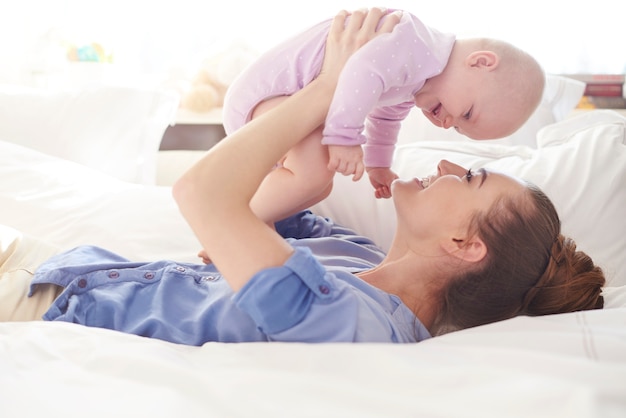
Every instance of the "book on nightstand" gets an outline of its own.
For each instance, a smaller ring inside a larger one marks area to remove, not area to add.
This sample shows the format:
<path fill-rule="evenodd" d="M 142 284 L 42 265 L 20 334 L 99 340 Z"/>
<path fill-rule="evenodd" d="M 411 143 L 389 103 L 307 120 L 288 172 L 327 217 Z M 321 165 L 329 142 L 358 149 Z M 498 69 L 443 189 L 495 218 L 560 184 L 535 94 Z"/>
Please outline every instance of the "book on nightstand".
<path fill-rule="evenodd" d="M 626 109 L 626 99 L 624 96 L 624 84 L 626 80 L 626 74 L 620 74 L 582 73 L 576 74 L 564 74 L 562 75 L 585 83 L 585 89 L 583 95 L 577 107 L 579 109 Z"/>
<path fill-rule="evenodd" d="M 623 97 L 624 92 L 623 88 L 626 78 L 625 74 L 611 74 L 581 73 L 579 74 L 562 74 L 566 77 L 572 78 L 581 81 L 585 83 L 584 96 L 596 96 Z"/>
<path fill-rule="evenodd" d="M 600 84 L 586 84 L 584 92 L 584 95 L 591 96 L 618 97 L 623 97 L 623 84 L 614 84 L 602 83 Z"/>

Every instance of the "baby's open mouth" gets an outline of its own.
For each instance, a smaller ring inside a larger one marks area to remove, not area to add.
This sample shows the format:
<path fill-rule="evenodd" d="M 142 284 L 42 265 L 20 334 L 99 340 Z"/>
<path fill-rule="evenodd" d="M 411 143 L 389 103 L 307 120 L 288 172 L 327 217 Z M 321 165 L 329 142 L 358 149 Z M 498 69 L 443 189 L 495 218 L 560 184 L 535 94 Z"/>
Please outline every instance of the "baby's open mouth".
<path fill-rule="evenodd" d="M 441 103 L 438 103 L 435 107 L 430 110 L 430 113 L 434 116 L 438 116 L 438 115 L 440 111 L 442 106 Z"/>

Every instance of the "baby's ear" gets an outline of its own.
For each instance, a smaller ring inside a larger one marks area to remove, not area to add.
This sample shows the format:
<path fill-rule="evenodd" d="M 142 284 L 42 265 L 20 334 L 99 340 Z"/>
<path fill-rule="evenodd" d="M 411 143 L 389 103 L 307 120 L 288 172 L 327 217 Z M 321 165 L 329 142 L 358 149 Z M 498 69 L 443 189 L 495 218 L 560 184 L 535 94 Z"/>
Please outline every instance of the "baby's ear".
<path fill-rule="evenodd" d="M 476 68 L 486 69 L 490 71 L 494 69 L 498 66 L 500 59 L 499 55 L 493 51 L 482 50 L 480 51 L 475 51 L 469 54 L 466 58 L 466 65 Z"/>

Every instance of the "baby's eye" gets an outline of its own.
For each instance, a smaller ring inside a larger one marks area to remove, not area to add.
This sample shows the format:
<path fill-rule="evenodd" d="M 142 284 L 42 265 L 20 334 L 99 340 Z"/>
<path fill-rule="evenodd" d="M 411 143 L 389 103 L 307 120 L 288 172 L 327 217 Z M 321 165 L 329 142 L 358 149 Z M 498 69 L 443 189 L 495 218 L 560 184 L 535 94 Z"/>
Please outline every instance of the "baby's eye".
<path fill-rule="evenodd" d="M 471 182 L 472 176 L 473 178 L 473 175 L 471 171 L 471 169 L 469 169 L 466 173 L 465 177 L 467 178 L 468 183 Z"/>
<path fill-rule="evenodd" d="M 463 117 L 465 120 L 469 120 L 471 117 L 472 109 L 471 109 L 463 115 Z"/>

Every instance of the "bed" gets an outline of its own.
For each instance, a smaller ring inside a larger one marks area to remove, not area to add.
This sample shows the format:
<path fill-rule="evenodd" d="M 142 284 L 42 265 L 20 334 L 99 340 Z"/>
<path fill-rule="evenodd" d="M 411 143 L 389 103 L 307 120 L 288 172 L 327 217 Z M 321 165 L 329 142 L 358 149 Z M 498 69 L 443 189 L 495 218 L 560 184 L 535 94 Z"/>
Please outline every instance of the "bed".
<path fill-rule="evenodd" d="M 0 323 L 0 409 L 2 417 L 71 416 L 105 417 L 139 415 L 147 417 L 432 417 L 625 417 L 626 409 L 626 118 L 611 110 L 597 110 L 570 115 L 583 90 L 578 82 L 551 75 L 543 102 L 528 123 L 511 138 L 479 143 L 455 137 L 453 132 L 432 128 L 416 112 L 405 123 L 393 167 L 402 176 L 428 175 L 442 157 L 475 168 L 482 166 L 518 175 L 539 184 L 555 202 L 563 221 L 563 230 L 605 270 L 608 279 L 603 310 L 536 317 L 521 317 L 452 333 L 412 345 L 366 344 L 208 343 L 198 348 L 65 323 Z M 159 151 L 159 141 L 179 105 L 177 97 L 165 91 L 114 86 L 85 87 L 79 91 L 47 92 L 2 85 L 0 97 L 0 223 L 67 249 L 80 244 L 100 245 L 132 259 L 195 261 L 198 243 L 177 210 L 170 193 L 171 181 L 201 154 L 196 151 Z M 374 199 L 369 184 L 339 177 L 330 197 L 312 209 L 371 237 L 383 247 L 388 246 L 394 225 L 390 201 Z"/>

